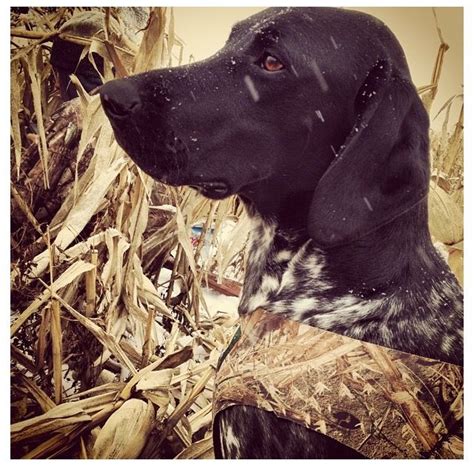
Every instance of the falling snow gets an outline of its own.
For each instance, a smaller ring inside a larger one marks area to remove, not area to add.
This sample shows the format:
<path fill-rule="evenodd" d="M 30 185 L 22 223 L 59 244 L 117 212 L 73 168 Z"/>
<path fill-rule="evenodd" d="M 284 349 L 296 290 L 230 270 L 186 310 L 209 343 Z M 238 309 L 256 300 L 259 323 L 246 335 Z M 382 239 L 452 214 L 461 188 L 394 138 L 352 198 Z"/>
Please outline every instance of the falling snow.
<path fill-rule="evenodd" d="M 370 211 L 373 211 L 373 208 L 369 201 L 366 197 L 363 197 L 364 202 L 366 203 L 367 207 Z"/>
<path fill-rule="evenodd" d="M 291 69 L 297 78 L 298 76 L 299 78 L 299 75 L 294 66 L 292 65 L 291 64 Z"/>
<path fill-rule="evenodd" d="M 256 88 L 255 87 L 254 83 L 249 75 L 244 76 L 244 81 L 251 95 L 254 102 L 258 102 L 260 97 L 258 92 Z"/>
<path fill-rule="evenodd" d="M 318 65 L 315 61 L 311 61 L 311 65 L 315 74 L 319 84 L 323 92 L 327 92 L 329 88 L 329 87 L 326 80 L 323 75 Z"/>
<path fill-rule="evenodd" d="M 320 110 L 316 110 L 315 112 L 319 119 L 324 123 L 325 121 L 322 114 Z"/>

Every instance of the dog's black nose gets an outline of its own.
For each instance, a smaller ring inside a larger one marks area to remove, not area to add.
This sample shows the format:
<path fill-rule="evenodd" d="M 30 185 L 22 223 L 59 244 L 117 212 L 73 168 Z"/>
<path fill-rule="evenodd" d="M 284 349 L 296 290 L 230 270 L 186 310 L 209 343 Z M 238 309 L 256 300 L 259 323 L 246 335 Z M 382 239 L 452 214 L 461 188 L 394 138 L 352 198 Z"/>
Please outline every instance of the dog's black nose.
<path fill-rule="evenodd" d="M 117 79 L 107 83 L 100 88 L 101 101 L 105 111 L 108 116 L 113 119 L 123 119 L 131 116 L 141 108 L 141 100 L 135 85 L 127 79 Z"/>

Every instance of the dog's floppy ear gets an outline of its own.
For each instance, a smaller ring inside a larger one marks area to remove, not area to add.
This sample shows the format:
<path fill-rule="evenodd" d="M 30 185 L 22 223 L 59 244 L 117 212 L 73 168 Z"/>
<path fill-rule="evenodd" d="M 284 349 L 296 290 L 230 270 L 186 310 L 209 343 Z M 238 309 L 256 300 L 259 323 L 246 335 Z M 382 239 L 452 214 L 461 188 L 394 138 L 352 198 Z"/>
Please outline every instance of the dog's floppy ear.
<path fill-rule="evenodd" d="M 411 80 L 402 78 L 393 72 L 389 63 L 380 60 L 369 73 L 355 100 L 355 124 L 336 158 L 319 182 L 314 192 L 308 216 L 308 232 L 318 246 L 332 247 L 351 242 L 366 235 L 402 214 L 427 196 L 429 183 L 428 118 Z"/>

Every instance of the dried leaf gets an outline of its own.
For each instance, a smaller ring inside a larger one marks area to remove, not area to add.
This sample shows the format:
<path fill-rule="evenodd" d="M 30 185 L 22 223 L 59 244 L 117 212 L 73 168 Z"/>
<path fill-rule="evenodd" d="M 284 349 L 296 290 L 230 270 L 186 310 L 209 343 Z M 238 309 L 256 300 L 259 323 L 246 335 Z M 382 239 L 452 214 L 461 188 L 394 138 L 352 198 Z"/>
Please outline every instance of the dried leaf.
<path fill-rule="evenodd" d="M 91 183 L 77 200 L 77 202 L 71 210 L 65 220 L 63 226 L 59 232 L 54 242 L 57 247 L 61 249 L 68 247 L 71 243 L 80 233 L 96 212 L 111 184 L 126 163 L 125 158 L 120 158 L 113 163 L 106 169 Z"/>
<path fill-rule="evenodd" d="M 163 58 L 164 40 L 164 36 L 166 19 L 165 12 L 166 8 L 152 8 L 150 14 L 147 27 L 135 60 L 134 73 L 146 71 L 158 68 L 161 66 Z"/>
<path fill-rule="evenodd" d="M 177 208 L 176 216 L 178 240 L 180 244 L 184 251 L 193 275 L 197 275 L 197 271 L 194 256 L 190 239 L 190 232 L 187 226 L 186 226 L 182 212 L 180 208 Z"/>
<path fill-rule="evenodd" d="M 136 374 L 137 372 L 133 364 L 128 357 L 120 347 L 115 338 L 107 333 L 89 319 L 78 312 L 73 308 L 58 295 L 54 294 L 54 297 L 60 301 L 65 308 L 70 313 L 86 328 L 113 354 L 123 363 L 132 374 Z"/>
<path fill-rule="evenodd" d="M 449 249 L 449 253 L 448 262 L 449 266 L 458 280 L 462 287 L 464 280 L 464 242 L 462 241 L 452 245 Z"/>
<path fill-rule="evenodd" d="M 20 67 L 19 60 L 13 60 L 11 63 L 11 80 L 10 78 L 11 86 L 11 130 L 13 142 L 15 158 L 15 162 L 17 177 L 18 179 L 20 176 L 20 171 L 22 146 L 19 115 L 21 107 L 21 97 L 20 82 L 18 78 Z"/>
<path fill-rule="evenodd" d="M 50 289 L 44 290 L 42 294 L 30 304 L 26 310 L 22 312 L 20 316 L 15 320 L 11 327 L 10 335 L 13 336 L 24 322 L 46 302 L 51 296 L 51 289 L 52 289 L 54 293 L 60 290 L 84 273 L 92 270 L 95 266 L 89 263 L 79 260 L 73 264 L 57 279 L 52 283 Z"/>
<path fill-rule="evenodd" d="M 325 435 L 327 432 L 327 428 L 326 423 L 325 421 L 321 419 L 316 424 L 318 428 L 318 432 L 319 432 Z"/>
<path fill-rule="evenodd" d="M 36 120 L 40 142 L 38 146 L 40 156 L 43 166 L 43 171 L 45 184 L 45 188 L 49 188 L 49 173 L 48 164 L 49 156 L 43 119 L 43 111 L 41 103 L 42 102 L 41 93 L 40 77 L 37 68 L 38 49 L 34 49 L 26 56 L 27 68 L 31 85 L 31 90 L 33 97 L 34 110 L 36 115 Z"/>
<path fill-rule="evenodd" d="M 168 388 L 171 384 L 171 382 L 174 370 L 172 369 L 163 369 L 156 371 L 152 371 L 144 375 L 138 382 L 136 386 L 136 390 L 152 390 L 164 388 Z"/>
<path fill-rule="evenodd" d="M 196 442 L 192 444 L 177 455 L 174 459 L 214 459 L 214 451 L 213 447 L 212 436 L 208 436 L 203 439 Z"/>

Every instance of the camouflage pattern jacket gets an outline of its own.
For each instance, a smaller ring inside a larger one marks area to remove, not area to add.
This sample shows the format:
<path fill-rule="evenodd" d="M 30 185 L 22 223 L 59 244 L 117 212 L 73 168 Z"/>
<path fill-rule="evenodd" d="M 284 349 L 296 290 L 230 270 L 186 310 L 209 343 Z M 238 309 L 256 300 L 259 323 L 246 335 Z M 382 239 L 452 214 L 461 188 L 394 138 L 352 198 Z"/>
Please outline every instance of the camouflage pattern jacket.
<path fill-rule="evenodd" d="M 251 405 L 298 423 L 328 436 L 358 451 L 369 458 L 463 458 L 462 426 L 463 420 L 463 373 L 461 367 L 357 340 L 276 316 L 260 308 L 250 314 L 242 316 L 240 327 L 220 361 L 216 379 L 213 408 L 214 415 L 232 405 Z"/>

